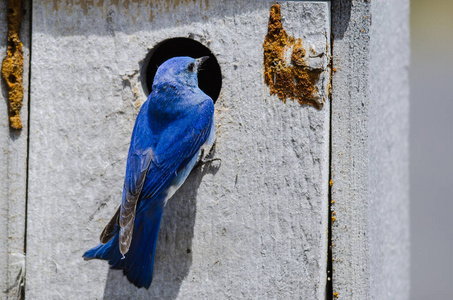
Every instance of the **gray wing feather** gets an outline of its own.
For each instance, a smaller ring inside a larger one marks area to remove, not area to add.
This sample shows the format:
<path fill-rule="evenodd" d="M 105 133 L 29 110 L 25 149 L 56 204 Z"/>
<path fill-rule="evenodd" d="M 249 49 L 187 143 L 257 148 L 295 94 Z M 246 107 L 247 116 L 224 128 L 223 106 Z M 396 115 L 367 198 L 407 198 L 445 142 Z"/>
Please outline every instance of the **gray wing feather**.
<path fill-rule="evenodd" d="M 118 231 L 119 219 L 120 210 L 121 206 L 120 206 L 110 221 L 105 227 L 100 236 L 100 242 L 104 244 L 108 242 L 117 232 Z"/>
<path fill-rule="evenodd" d="M 140 171 L 138 173 L 136 178 L 133 178 L 135 187 L 132 191 L 126 180 L 123 191 L 123 200 L 120 209 L 120 213 L 119 224 L 121 228 L 119 237 L 120 243 L 120 251 L 123 255 L 128 252 L 131 242 L 133 233 L 136 210 L 137 204 L 145 181 L 146 175 L 153 157 L 153 150 L 150 148 L 140 154 Z"/>

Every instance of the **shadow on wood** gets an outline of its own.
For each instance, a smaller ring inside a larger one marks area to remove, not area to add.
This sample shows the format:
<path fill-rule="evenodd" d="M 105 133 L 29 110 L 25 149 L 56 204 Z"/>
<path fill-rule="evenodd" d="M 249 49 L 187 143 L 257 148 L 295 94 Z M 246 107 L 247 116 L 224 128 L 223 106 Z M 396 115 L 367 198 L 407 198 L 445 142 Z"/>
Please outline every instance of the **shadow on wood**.
<path fill-rule="evenodd" d="M 219 169 L 208 163 L 195 168 L 182 186 L 168 202 L 164 212 L 159 234 L 156 252 L 153 276 L 153 281 L 149 290 L 143 288 L 138 289 L 130 283 L 120 270 L 109 269 L 104 294 L 104 299 L 117 299 L 121 298 L 136 299 L 176 299 L 183 281 L 188 275 L 192 262 L 192 240 L 194 236 L 194 229 L 196 216 L 197 198 L 198 188 L 205 174 L 215 174 Z"/>

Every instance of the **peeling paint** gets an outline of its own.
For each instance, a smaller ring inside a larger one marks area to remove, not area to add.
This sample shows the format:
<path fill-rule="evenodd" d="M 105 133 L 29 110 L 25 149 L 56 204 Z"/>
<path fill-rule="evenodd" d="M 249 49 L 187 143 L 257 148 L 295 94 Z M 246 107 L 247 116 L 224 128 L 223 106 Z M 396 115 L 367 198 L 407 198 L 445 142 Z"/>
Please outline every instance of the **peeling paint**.
<path fill-rule="evenodd" d="M 22 125 L 20 117 L 20 111 L 23 104 L 22 102 L 23 98 L 23 48 L 22 50 L 23 45 L 20 39 L 20 30 L 22 19 L 22 1 L 9 0 L 7 8 L 8 35 L 7 38 L 7 52 L 2 64 L 1 73 L 8 87 L 9 109 L 10 128 L 18 130 L 22 129 Z"/>
<path fill-rule="evenodd" d="M 302 39 L 293 37 L 288 35 L 282 25 L 281 9 L 279 4 L 274 4 L 271 8 L 268 26 L 268 32 L 263 43 L 264 53 L 264 77 L 265 83 L 269 86 L 271 95 L 276 95 L 285 103 L 287 98 L 292 100 L 296 100 L 301 104 L 306 104 L 314 106 L 318 109 L 322 108 L 323 104 L 317 95 L 318 90 L 316 85 L 324 69 L 316 68 L 311 68 L 306 61 L 307 52 L 303 46 Z"/>

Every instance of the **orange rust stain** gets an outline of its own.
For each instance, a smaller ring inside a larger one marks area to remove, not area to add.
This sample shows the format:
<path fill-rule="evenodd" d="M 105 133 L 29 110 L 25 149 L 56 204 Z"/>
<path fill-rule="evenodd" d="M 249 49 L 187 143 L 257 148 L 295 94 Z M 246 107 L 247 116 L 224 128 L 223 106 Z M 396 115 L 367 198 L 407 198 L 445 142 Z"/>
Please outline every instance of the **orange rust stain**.
<path fill-rule="evenodd" d="M 59 3 L 58 2 L 60 1 L 56 0 L 53 0 L 53 5 L 55 10 L 58 11 L 59 7 Z"/>
<path fill-rule="evenodd" d="M 1 72 L 2 76 L 6 82 L 8 88 L 9 108 L 9 117 L 11 129 L 22 130 L 22 125 L 20 117 L 20 111 L 22 107 L 23 93 L 23 63 L 24 59 L 23 54 L 23 45 L 20 39 L 20 30 L 22 19 L 22 1 L 9 0 L 7 7 L 8 37 L 7 35 L 7 53 L 2 63 Z"/>
<path fill-rule="evenodd" d="M 71 13 L 78 10 L 82 11 L 84 15 L 88 15 L 89 13 L 95 11 L 91 8 L 95 7 L 99 8 L 103 14 L 111 7 L 116 7 L 122 15 L 130 16 L 132 21 L 135 24 L 137 18 L 146 6 L 149 8 L 149 15 L 148 19 L 150 23 L 153 21 L 156 15 L 172 13 L 180 6 L 187 6 L 199 3 L 201 13 L 202 12 L 208 10 L 211 0 L 107 0 L 57 0 L 44 0 L 44 3 L 53 11 L 66 10 Z M 137 13 L 132 14 L 131 10 Z"/>
<path fill-rule="evenodd" d="M 323 70 L 311 68 L 306 63 L 305 58 L 306 52 L 303 46 L 302 40 L 288 35 L 283 27 L 281 19 L 281 9 L 279 4 L 274 4 L 271 8 L 268 26 L 268 32 L 263 43 L 264 53 L 264 77 L 265 83 L 269 86 L 271 95 L 276 95 L 285 103 L 287 98 L 292 100 L 296 100 L 301 104 L 306 104 L 314 106 L 318 109 L 322 109 L 323 103 L 318 101 L 316 84 Z M 290 63 L 285 60 L 285 53 L 291 50 Z"/>
<path fill-rule="evenodd" d="M 80 3 L 82 10 L 83 8 L 84 15 L 87 15 L 88 13 L 88 9 L 94 5 L 94 0 L 85 0 Z"/>
<path fill-rule="evenodd" d="M 139 4 L 147 6 L 152 6 L 154 5 L 163 7 L 166 12 L 170 11 L 170 9 L 174 9 L 180 5 L 187 5 L 194 4 L 198 2 L 200 3 L 200 8 L 204 2 L 205 8 L 208 8 L 210 0 L 144 0 L 111 0 L 105 4 L 110 4 L 113 6 L 120 7 L 120 5 L 127 11 L 132 3 Z M 46 5 L 47 4 L 51 3 L 53 10 L 58 11 L 62 7 L 69 7 L 80 6 L 80 7 L 86 16 L 90 7 L 96 7 L 103 8 L 104 4 L 104 0 L 78 0 L 80 1 L 70 0 L 63 1 L 59 0 L 45 0 Z"/>

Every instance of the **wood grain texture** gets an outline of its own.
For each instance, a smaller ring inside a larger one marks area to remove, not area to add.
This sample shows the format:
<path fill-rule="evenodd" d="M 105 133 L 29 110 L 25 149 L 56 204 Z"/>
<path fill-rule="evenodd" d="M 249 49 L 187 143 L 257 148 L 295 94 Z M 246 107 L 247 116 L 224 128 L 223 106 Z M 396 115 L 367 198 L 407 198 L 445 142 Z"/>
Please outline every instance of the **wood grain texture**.
<path fill-rule="evenodd" d="M 21 293 L 21 288 L 25 274 L 25 258 L 24 254 L 25 240 L 25 220 L 27 168 L 28 100 L 28 86 L 30 47 L 30 16 L 29 5 L 25 1 L 23 9 L 23 16 L 20 36 L 23 44 L 24 58 L 24 71 L 23 78 L 24 94 L 23 105 L 20 115 L 23 127 L 21 130 L 10 130 L 8 110 L 8 92 L 5 82 L 1 78 L 0 92 L 0 212 L 0 299 L 16 299 Z M 0 62 L 6 56 L 6 41 L 8 27 L 6 21 L 7 1 L 0 0 Z"/>
<path fill-rule="evenodd" d="M 306 47 L 324 54 L 322 64 L 325 69 L 318 86 L 320 96 L 325 98 L 324 108 L 320 110 L 291 101 L 284 103 L 275 96 L 271 96 L 263 78 L 263 43 L 266 33 L 271 2 L 209 0 L 205 1 L 123 1 L 104 1 L 87 8 L 68 1 L 35 1 L 33 5 L 33 33 L 29 197 L 27 250 L 27 298 L 32 299 L 78 299 L 81 293 L 88 298 L 179 299 L 295 299 L 324 299 L 326 277 L 329 129 L 330 104 L 327 95 L 330 28 L 329 3 L 282 3 L 285 30 L 292 36 L 302 38 Z M 209 47 L 218 59 L 223 75 L 222 91 L 216 105 L 217 142 L 215 156 L 222 159 L 194 170 L 184 185 L 167 204 L 159 236 L 153 282 L 149 290 L 136 289 L 117 271 L 109 270 L 106 261 L 85 262 L 81 257 L 83 252 L 97 243 L 99 234 L 119 205 L 128 146 L 136 114 L 146 98 L 142 91 L 140 73 L 141 62 L 152 47 L 166 38 L 189 36 Z"/>
<path fill-rule="evenodd" d="M 409 299 L 409 229 L 408 130 L 409 102 L 408 91 L 409 39 L 408 20 L 409 12 L 408 1 L 391 2 L 381 1 L 362 2 L 336 1 L 332 6 L 333 49 L 332 106 L 332 198 L 335 202 L 332 206 L 336 219 L 332 226 L 333 248 L 333 289 L 340 299 Z"/>

